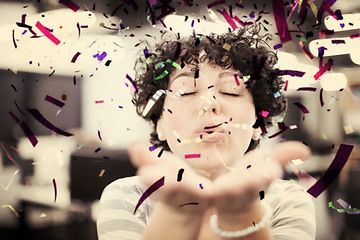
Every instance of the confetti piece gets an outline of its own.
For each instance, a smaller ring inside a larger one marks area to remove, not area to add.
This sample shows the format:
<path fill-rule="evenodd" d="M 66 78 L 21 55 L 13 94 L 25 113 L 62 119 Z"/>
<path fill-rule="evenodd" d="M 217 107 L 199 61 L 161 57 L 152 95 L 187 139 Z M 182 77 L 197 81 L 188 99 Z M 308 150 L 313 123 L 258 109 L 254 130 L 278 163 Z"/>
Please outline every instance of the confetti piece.
<path fill-rule="evenodd" d="M 15 30 L 12 30 L 12 37 L 13 43 L 15 48 L 17 48 L 17 46 L 14 33 Z"/>
<path fill-rule="evenodd" d="M 276 50 L 283 47 L 284 46 L 280 43 L 275 45 L 274 45 L 273 49 L 274 47 L 274 50 Z"/>
<path fill-rule="evenodd" d="M 305 114 L 309 113 L 309 110 L 302 104 L 298 102 L 296 102 L 293 104 L 300 108 L 301 111 Z"/>
<path fill-rule="evenodd" d="M 45 213 L 42 213 L 40 216 L 40 218 L 43 218 L 47 216 Z"/>
<path fill-rule="evenodd" d="M 97 100 L 96 99 L 95 104 L 104 103 L 104 100 Z"/>
<path fill-rule="evenodd" d="M 292 160 L 292 163 L 297 166 L 304 164 L 302 163 L 304 162 L 300 159 L 296 159 Z"/>
<path fill-rule="evenodd" d="M 360 214 L 360 209 L 356 208 L 348 208 L 340 209 L 335 207 L 332 202 L 329 202 L 329 207 L 339 212 L 340 213 L 356 214 Z"/>
<path fill-rule="evenodd" d="M 73 57 L 71 61 L 73 63 L 75 63 L 77 59 L 81 53 L 79 52 L 77 52 Z"/>
<path fill-rule="evenodd" d="M 225 8 L 224 10 L 220 12 L 228 23 L 232 28 L 234 31 L 237 27 L 237 26 L 226 10 Z"/>
<path fill-rule="evenodd" d="M 272 0 L 273 9 L 273 13 L 275 20 L 275 22 L 280 39 L 281 43 L 283 43 L 287 42 L 291 40 L 291 36 L 288 28 L 286 19 L 285 14 L 284 5 L 283 0 Z"/>
<path fill-rule="evenodd" d="M 97 134 L 98 132 L 98 138 L 102 141 L 101 133 L 98 129 Z"/>
<path fill-rule="evenodd" d="M 2 205 L 2 208 L 9 207 L 12 211 L 17 217 L 21 217 L 20 216 L 16 210 L 10 205 Z"/>
<path fill-rule="evenodd" d="M 188 0 L 183 0 L 183 1 L 188 7 L 192 7 L 193 3 L 192 3 Z"/>
<path fill-rule="evenodd" d="M 236 74 L 234 75 L 235 81 L 237 86 L 241 85 L 240 84 L 238 77 L 238 75 Z"/>
<path fill-rule="evenodd" d="M 292 70 L 279 70 L 275 72 L 275 74 L 282 75 L 289 75 L 293 77 L 301 77 L 306 73 L 302 71 Z"/>
<path fill-rule="evenodd" d="M 164 176 L 152 184 L 143 194 L 140 198 L 136 206 L 133 214 L 135 214 L 140 205 L 154 192 L 158 189 L 164 185 L 165 180 L 165 176 Z"/>
<path fill-rule="evenodd" d="M 263 111 L 259 112 L 259 115 L 263 116 L 265 119 L 269 114 L 269 112 L 267 111 L 261 110 Z"/>
<path fill-rule="evenodd" d="M 260 200 L 264 199 L 265 195 L 264 191 L 261 191 L 259 192 Z"/>
<path fill-rule="evenodd" d="M 329 59 L 327 63 L 323 66 L 320 69 L 314 76 L 315 80 L 318 80 L 326 71 L 330 70 L 330 69 L 333 64 L 333 60 L 331 59 Z"/>
<path fill-rule="evenodd" d="M 94 152 L 96 153 L 100 151 L 101 149 L 99 146 Z"/>
<path fill-rule="evenodd" d="M 314 57 L 312 53 L 305 47 L 302 41 L 300 41 L 299 44 L 303 53 L 305 54 L 308 59 L 312 60 Z"/>
<path fill-rule="evenodd" d="M 159 99 L 165 92 L 164 90 L 157 90 L 157 91 L 149 100 L 144 109 L 142 113 L 142 115 L 144 118 L 148 117 L 156 103 Z"/>
<path fill-rule="evenodd" d="M 38 141 L 37 139 L 31 130 L 25 122 L 21 122 L 23 123 L 20 123 L 20 126 L 22 130 L 29 140 L 33 146 L 34 148 L 37 145 Z"/>
<path fill-rule="evenodd" d="M 281 96 L 280 92 L 279 91 L 273 94 L 275 98 L 277 98 Z"/>
<path fill-rule="evenodd" d="M 185 157 L 185 159 L 194 158 L 200 158 L 201 155 L 199 154 L 186 154 Z"/>
<path fill-rule="evenodd" d="M 346 134 L 350 134 L 354 132 L 354 131 L 351 125 L 348 125 L 344 126 L 344 129 Z"/>
<path fill-rule="evenodd" d="M 333 182 L 340 172 L 346 163 L 354 147 L 353 145 L 341 144 L 337 152 L 335 157 L 329 167 L 320 179 L 311 187 L 307 190 L 307 192 L 316 198 Z"/>
<path fill-rule="evenodd" d="M 51 32 L 38 21 L 35 26 L 50 40 L 55 44 L 58 45 L 60 42 L 60 40 L 54 36 Z"/>
<path fill-rule="evenodd" d="M 165 71 L 160 75 L 154 78 L 156 79 L 154 80 L 158 80 L 163 78 L 167 75 L 168 75 L 169 72 L 167 70 L 163 70 Z"/>
<path fill-rule="evenodd" d="M 12 157 L 5 147 L 1 141 L 0 144 L 5 152 L 7 156 L 17 167 L 17 168 L 21 169 L 21 168 Z"/>
<path fill-rule="evenodd" d="M 331 43 L 334 44 L 345 44 L 346 43 L 345 40 L 338 40 L 334 39 L 336 40 L 331 40 Z"/>
<path fill-rule="evenodd" d="M 199 186 L 202 190 L 203 188 L 203 187 L 201 183 L 200 182 Z"/>
<path fill-rule="evenodd" d="M 102 52 L 100 56 L 99 53 L 98 53 L 94 55 L 93 54 L 93 58 L 97 58 L 100 62 L 101 61 L 107 56 L 107 54 L 104 50 L 103 53 Z"/>
<path fill-rule="evenodd" d="M 177 181 L 180 182 L 182 180 L 183 172 L 184 174 L 184 169 L 182 168 L 180 169 L 179 169 L 177 177 Z"/>
<path fill-rule="evenodd" d="M 34 118 L 38 121 L 43 125 L 53 131 L 57 133 L 69 137 L 67 136 L 71 136 L 74 134 L 69 133 L 58 128 L 52 124 L 46 119 L 43 116 L 37 109 L 28 109 L 28 110 Z"/>
<path fill-rule="evenodd" d="M 54 189 L 54 204 L 56 202 L 57 196 L 57 187 L 55 178 L 53 178 L 52 181 Z"/>
<path fill-rule="evenodd" d="M 283 133 L 283 132 L 287 130 L 287 127 L 284 128 L 272 135 L 268 137 L 270 139 L 278 136 Z"/>
<path fill-rule="evenodd" d="M 158 148 L 158 145 L 156 144 L 154 145 L 149 147 L 149 151 L 151 152 Z"/>
<path fill-rule="evenodd" d="M 59 0 L 59 3 L 63 4 L 72 10 L 72 11 L 77 12 L 80 8 L 77 4 L 69 0 Z"/>
<path fill-rule="evenodd" d="M 99 177 L 102 177 L 105 172 L 105 171 L 106 170 L 102 169 L 99 174 Z"/>
<path fill-rule="evenodd" d="M 321 88 L 320 93 L 320 97 L 319 95 L 320 100 L 320 104 L 322 108 L 324 106 L 323 93 L 323 88 Z"/>
<path fill-rule="evenodd" d="M 314 92 L 318 89 L 314 87 L 301 87 L 296 90 L 297 91 L 310 91 Z"/>
<path fill-rule="evenodd" d="M 228 51 L 230 50 L 231 46 L 231 45 L 227 43 L 226 42 L 223 46 L 224 49 Z"/>
<path fill-rule="evenodd" d="M 291 125 L 288 127 L 292 130 L 297 128 L 297 125 Z"/>
<path fill-rule="evenodd" d="M 208 10 L 209 9 L 213 7 L 221 4 L 225 4 L 226 2 L 226 0 L 216 0 L 218 1 L 211 2 L 211 3 L 207 5 Z"/>
<path fill-rule="evenodd" d="M 65 103 L 54 98 L 48 95 L 46 95 L 45 100 L 51 103 L 52 103 L 57 106 L 61 108 L 62 107 L 66 104 Z"/>
<path fill-rule="evenodd" d="M 10 180 L 6 186 L 4 186 L 1 182 L 0 184 L 2 188 L 6 191 L 8 190 L 16 175 L 20 170 L 18 169 L 17 168 Z"/>
<path fill-rule="evenodd" d="M 189 202 L 191 203 L 186 203 L 179 206 L 180 207 L 186 206 L 189 205 L 197 205 L 200 203 L 196 202 Z"/>
<path fill-rule="evenodd" d="M 137 91 L 138 93 L 138 90 L 133 79 L 127 74 L 126 73 L 126 78 L 131 82 L 132 86 L 136 93 Z"/>

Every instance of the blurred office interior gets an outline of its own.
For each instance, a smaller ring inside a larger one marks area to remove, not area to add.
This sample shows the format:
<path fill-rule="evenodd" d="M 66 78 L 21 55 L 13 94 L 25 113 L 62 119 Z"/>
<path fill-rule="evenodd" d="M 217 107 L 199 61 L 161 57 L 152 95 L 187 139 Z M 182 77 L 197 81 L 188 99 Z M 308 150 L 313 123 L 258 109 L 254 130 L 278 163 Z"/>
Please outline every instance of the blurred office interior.
<path fill-rule="evenodd" d="M 21 239 L 97 239 L 96 224 L 98 201 L 105 186 L 116 179 L 137 174 L 129 160 L 127 149 L 133 142 L 140 141 L 148 142 L 151 126 L 137 115 L 131 101 L 132 84 L 130 80 L 135 74 L 133 67 L 136 57 L 146 46 L 160 40 L 165 28 L 175 35 L 186 36 L 194 31 L 205 34 L 211 31 L 226 31 L 230 26 L 219 12 L 225 9 L 245 21 L 257 21 L 261 23 L 264 33 L 272 33 L 274 37 L 267 42 L 272 49 L 280 43 L 272 9 L 279 8 L 275 3 L 282 3 L 292 39 L 277 49 L 280 69 L 302 71 L 307 73 L 303 77 L 285 76 L 289 86 L 285 92 L 289 104 L 283 122 L 288 128 L 278 137 L 268 138 L 283 128 L 275 123 L 260 143 L 266 148 L 284 140 L 297 140 L 309 145 L 314 155 L 300 165 L 290 164 L 285 167 L 285 178 L 297 181 L 297 170 L 310 176 L 299 181 L 306 189 L 326 172 L 341 144 L 355 145 L 345 166 L 332 184 L 318 198 L 314 198 L 317 218 L 317 240 L 347 240 L 360 239 L 360 218 L 358 214 L 341 213 L 329 207 L 329 201 L 340 210 L 342 201 L 360 209 L 360 103 L 360 53 L 358 36 L 360 27 L 360 2 L 350 0 L 332 1 L 331 10 L 344 16 L 344 28 L 331 29 L 334 25 L 338 26 L 340 19 L 335 22 L 327 10 L 317 23 L 315 8 L 319 10 L 323 0 L 304 1 L 226 1 L 222 4 L 207 8 L 212 1 L 194 1 L 86 0 L 60 1 L 52 0 L 0 1 L 0 162 L 0 238 L 4 240 Z M 317 81 L 313 77 L 319 70 L 318 48 L 324 39 L 346 39 L 346 44 L 327 45 L 323 61 L 334 60 L 331 70 L 325 72 Z M 39 23 L 46 27 L 60 42 L 42 35 Z M 299 16 L 302 2 L 308 2 L 307 14 L 303 22 Z M 309 113 L 305 113 L 293 103 L 300 103 L 306 107 Z M 152 23 L 149 8 L 159 19 Z M 300 91 L 303 87 L 313 88 L 314 91 Z M 71 6 L 69 1 L 80 7 L 77 11 Z"/>

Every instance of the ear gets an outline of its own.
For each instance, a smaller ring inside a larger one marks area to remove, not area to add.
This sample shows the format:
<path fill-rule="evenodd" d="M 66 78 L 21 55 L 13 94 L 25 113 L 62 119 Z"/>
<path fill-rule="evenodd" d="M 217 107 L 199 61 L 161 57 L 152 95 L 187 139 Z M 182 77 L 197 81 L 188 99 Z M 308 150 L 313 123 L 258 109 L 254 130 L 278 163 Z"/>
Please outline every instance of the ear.
<path fill-rule="evenodd" d="M 165 141 L 166 139 L 164 132 L 163 119 L 164 118 L 160 117 L 157 123 L 156 130 L 156 131 L 158 135 L 159 140 L 161 141 Z"/>
<path fill-rule="evenodd" d="M 252 139 L 255 140 L 255 141 L 260 139 L 261 131 L 262 130 L 258 127 L 259 128 L 254 128 L 253 131 Z"/>

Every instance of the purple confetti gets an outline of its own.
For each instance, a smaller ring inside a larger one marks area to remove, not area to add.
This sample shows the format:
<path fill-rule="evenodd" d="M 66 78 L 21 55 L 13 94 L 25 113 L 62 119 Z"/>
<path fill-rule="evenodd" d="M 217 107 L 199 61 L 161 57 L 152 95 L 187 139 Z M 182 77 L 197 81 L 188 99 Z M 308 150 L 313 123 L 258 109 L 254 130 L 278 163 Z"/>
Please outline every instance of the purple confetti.
<path fill-rule="evenodd" d="M 296 90 L 297 91 L 310 91 L 315 92 L 317 88 L 313 87 L 301 87 Z"/>
<path fill-rule="evenodd" d="M 338 150 L 334 159 L 322 177 L 311 187 L 307 190 L 307 192 L 316 198 L 333 182 L 340 172 L 346 163 L 354 147 L 353 145 L 341 144 Z"/>
<path fill-rule="evenodd" d="M 78 57 L 81 53 L 79 52 L 77 52 L 73 57 L 71 61 L 73 63 L 75 63 Z"/>
<path fill-rule="evenodd" d="M 293 77 L 301 77 L 306 73 L 302 71 L 292 70 L 279 70 L 275 72 L 276 74 L 281 75 L 289 75 Z"/>
<path fill-rule="evenodd" d="M 158 145 L 156 144 L 154 145 L 149 147 L 149 151 L 151 152 L 158 148 Z"/>
<path fill-rule="evenodd" d="M 324 106 L 323 93 L 323 88 L 321 88 L 320 93 L 320 102 L 322 108 Z"/>
<path fill-rule="evenodd" d="M 301 111 L 305 114 L 309 113 L 309 110 L 302 104 L 298 102 L 296 102 L 293 104 L 300 108 Z"/>
<path fill-rule="evenodd" d="M 37 109 L 28 109 L 28 110 L 36 120 L 37 120 L 46 127 L 53 131 L 57 133 L 69 137 L 67 136 L 72 136 L 73 134 L 66 132 L 58 128 L 51 123 L 46 119 L 44 117 Z"/>
<path fill-rule="evenodd" d="M 143 194 L 140 198 L 136 206 L 133 214 L 135 214 L 140 205 L 154 192 L 158 189 L 164 185 L 165 180 L 165 176 L 164 176 L 158 180 L 149 187 Z"/>
<path fill-rule="evenodd" d="M 280 43 L 275 45 L 274 45 L 273 49 L 274 47 L 274 51 L 275 50 L 283 47 L 284 46 Z"/>
<path fill-rule="evenodd" d="M 104 51 L 100 56 L 99 53 L 98 53 L 94 55 L 93 56 L 93 57 L 99 59 L 97 60 L 102 61 L 107 55 L 108 54 Z"/>
<path fill-rule="evenodd" d="M 133 79 L 127 74 L 126 73 L 126 78 L 130 81 L 136 93 L 138 90 Z"/>
<path fill-rule="evenodd" d="M 54 98 L 48 95 L 46 95 L 45 100 L 51 103 L 52 103 L 57 106 L 61 108 L 62 107 L 66 104 L 65 103 Z"/>
<path fill-rule="evenodd" d="M 331 41 L 333 45 L 334 44 L 345 44 L 346 43 L 345 40 L 338 40 L 336 39 Z"/>
<path fill-rule="evenodd" d="M 275 18 L 275 21 L 277 29 L 280 39 L 281 43 L 284 43 L 289 41 L 292 39 L 288 28 L 285 13 L 283 0 L 272 0 L 273 10 L 273 14 Z"/>

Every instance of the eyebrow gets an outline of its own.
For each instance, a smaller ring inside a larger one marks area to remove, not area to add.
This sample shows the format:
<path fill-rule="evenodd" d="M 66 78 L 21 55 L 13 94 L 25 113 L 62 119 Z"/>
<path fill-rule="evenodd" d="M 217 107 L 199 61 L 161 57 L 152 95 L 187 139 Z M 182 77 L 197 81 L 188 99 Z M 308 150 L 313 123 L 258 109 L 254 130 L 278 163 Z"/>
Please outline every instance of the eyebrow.
<path fill-rule="evenodd" d="M 179 74 L 174 77 L 171 82 L 174 82 L 177 78 L 184 77 L 194 77 L 195 79 L 195 73 L 193 72 L 183 72 Z M 225 71 L 220 73 L 219 73 L 218 77 L 221 78 L 225 76 L 223 75 L 241 75 L 237 72 L 231 72 Z"/>

